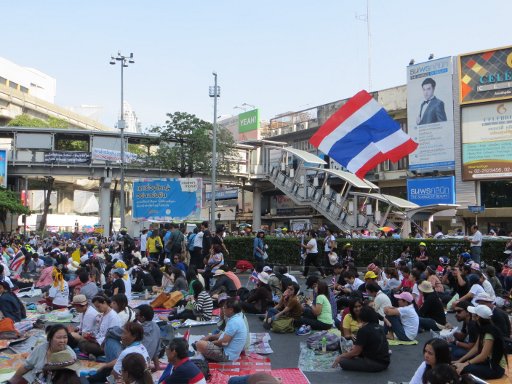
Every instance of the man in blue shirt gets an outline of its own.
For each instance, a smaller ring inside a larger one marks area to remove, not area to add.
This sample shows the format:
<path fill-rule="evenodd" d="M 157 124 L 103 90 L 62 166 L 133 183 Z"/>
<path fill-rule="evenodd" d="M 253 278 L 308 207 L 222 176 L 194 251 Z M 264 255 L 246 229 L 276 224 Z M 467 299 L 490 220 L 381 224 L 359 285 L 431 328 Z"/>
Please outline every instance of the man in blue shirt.
<path fill-rule="evenodd" d="M 241 309 L 240 302 L 234 298 L 230 298 L 225 301 L 223 308 L 224 316 L 227 320 L 225 331 L 215 335 L 210 335 L 197 342 L 196 346 L 197 350 L 204 356 L 206 360 L 219 362 L 232 361 L 238 359 L 245 347 L 248 331 Z"/>

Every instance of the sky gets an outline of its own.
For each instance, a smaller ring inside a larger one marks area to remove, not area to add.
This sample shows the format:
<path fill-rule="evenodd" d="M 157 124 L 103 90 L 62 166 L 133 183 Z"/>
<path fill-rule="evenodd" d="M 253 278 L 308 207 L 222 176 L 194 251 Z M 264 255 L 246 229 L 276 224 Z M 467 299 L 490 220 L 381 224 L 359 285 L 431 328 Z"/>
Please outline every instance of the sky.
<path fill-rule="evenodd" d="M 412 57 L 418 62 L 425 61 L 431 52 L 438 58 L 503 46 L 511 45 L 510 20 L 512 0 L 488 0 L 484 2 L 473 0 L 368 0 L 370 35 L 368 40 L 367 0 L 260 0 L 256 1 L 234 0 L 186 1 L 164 0 L 90 0 L 84 1 L 54 0 L 2 0 L 2 18 L 3 36 L 0 56 L 24 66 L 35 68 L 57 79 L 56 103 L 62 106 L 96 105 L 102 107 L 101 122 L 113 127 L 118 118 L 120 106 L 120 66 L 109 66 L 110 54 L 134 52 L 135 64 L 125 69 L 125 100 L 131 104 L 144 128 L 163 124 L 167 114 L 179 111 L 191 113 L 209 121 L 213 120 L 213 101 L 207 93 L 214 80 L 211 72 L 216 70 L 221 91 L 218 107 L 218 116 L 236 115 L 243 111 L 233 108 L 245 103 L 259 107 L 262 118 L 267 120 L 281 113 L 305 109 L 349 97 L 363 89 L 374 91 L 405 84 L 405 68 Z M 371 89 L 369 89 L 368 56 L 371 60 Z"/>

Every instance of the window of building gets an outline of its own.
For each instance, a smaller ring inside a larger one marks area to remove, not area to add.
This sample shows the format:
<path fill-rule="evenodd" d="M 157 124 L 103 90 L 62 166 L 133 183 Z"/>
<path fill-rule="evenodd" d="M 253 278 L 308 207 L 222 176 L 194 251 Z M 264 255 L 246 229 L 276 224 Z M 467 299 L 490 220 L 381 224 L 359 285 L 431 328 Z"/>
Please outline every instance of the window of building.
<path fill-rule="evenodd" d="M 20 85 L 20 91 L 24 93 L 28 93 L 29 89 L 28 91 L 28 88 Z"/>
<path fill-rule="evenodd" d="M 18 89 L 18 84 L 14 82 L 10 81 L 9 80 L 9 84 L 10 88 L 17 89 Z"/>
<path fill-rule="evenodd" d="M 488 208 L 505 207 L 512 207 L 512 194 L 509 192 L 512 191 L 512 181 L 505 180 L 501 181 L 480 181 L 481 189 L 481 203 Z"/>
<path fill-rule="evenodd" d="M 0 76 L 0 84 L 5 85 L 7 84 L 7 79 Z"/>

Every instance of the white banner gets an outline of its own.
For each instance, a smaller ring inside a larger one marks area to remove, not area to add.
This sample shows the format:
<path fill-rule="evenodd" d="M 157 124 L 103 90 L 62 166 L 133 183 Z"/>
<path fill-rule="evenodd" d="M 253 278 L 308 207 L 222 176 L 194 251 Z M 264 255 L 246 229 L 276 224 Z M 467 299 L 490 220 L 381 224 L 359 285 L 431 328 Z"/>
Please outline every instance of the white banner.
<path fill-rule="evenodd" d="M 92 160 L 100 160 L 114 162 L 121 162 L 121 151 L 99 148 L 92 148 Z M 124 152 L 124 162 L 129 163 L 133 161 L 136 161 L 138 156 L 136 154 L 129 152 Z"/>
<path fill-rule="evenodd" d="M 453 116 L 452 61 L 451 56 L 418 64 L 407 67 L 407 107 L 408 133 L 419 145 L 418 149 L 409 156 L 409 169 L 414 170 L 441 170 L 454 169 L 454 131 Z"/>

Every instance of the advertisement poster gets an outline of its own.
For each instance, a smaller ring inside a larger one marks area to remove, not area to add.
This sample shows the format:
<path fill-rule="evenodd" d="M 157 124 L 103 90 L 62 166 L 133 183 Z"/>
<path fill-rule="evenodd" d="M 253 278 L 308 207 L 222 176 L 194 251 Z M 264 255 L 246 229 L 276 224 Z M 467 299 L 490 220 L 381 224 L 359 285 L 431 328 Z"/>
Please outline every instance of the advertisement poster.
<path fill-rule="evenodd" d="M 7 188 L 7 164 L 8 160 L 7 159 L 7 150 L 0 150 L 0 186 L 4 188 Z"/>
<path fill-rule="evenodd" d="M 142 179 L 134 181 L 133 186 L 133 218 L 136 220 L 163 221 L 167 222 L 172 221 L 197 220 L 201 220 L 202 192 L 202 179 L 198 178 L 192 178 L 174 179 L 167 178 L 163 179 Z"/>
<path fill-rule="evenodd" d="M 507 99 L 512 98 L 512 47 L 501 48 L 465 54 L 459 56 L 460 91 L 460 105 L 465 104 Z"/>
<path fill-rule="evenodd" d="M 238 126 L 239 140 L 245 140 L 258 139 L 258 135 L 260 124 L 260 118 L 258 108 L 253 110 L 242 113 L 238 116 L 239 118 Z"/>
<path fill-rule="evenodd" d="M 424 206 L 434 204 L 455 204 L 455 179 L 453 175 L 448 177 L 424 178 L 407 179 L 407 192 L 408 200 L 421 206 Z"/>
<path fill-rule="evenodd" d="M 422 171 L 441 170 L 453 170 L 455 165 L 454 156 L 454 140 L 452 70 L 453 66 L 451 56 L 418 64 L 407 67 L 407 105 L 408 133 L 419 145 L 415 152 L 409 154 L 409 169 Z"/>
<path fill-rule="evenodd" d="M 500 102 L 489 104 L 468 106 L 462 109 L 462 180 L 491 179 L 512 178 L 512 101 L 509 102 Z"/>
<path fill-rule="evenodd" d="M 92 160 L 98 160 L 114 162 L 121 162 L 121 152 L 117 150 L 106 149 L 100 148 L 92 148 Z M 137 160 L 137 155 L 131 152 L 125 151 L 124 154 L 124 163 L 130 163 Z"/>
<path fill-rule="evenodd" d="M 75 164 L 82 163 L 86 163 L 90 162 L 91 158 L 91 153 L 87 152 L 63 151 L 52 151 L 44 153 L 44 161 L 47 163 Z"/>

